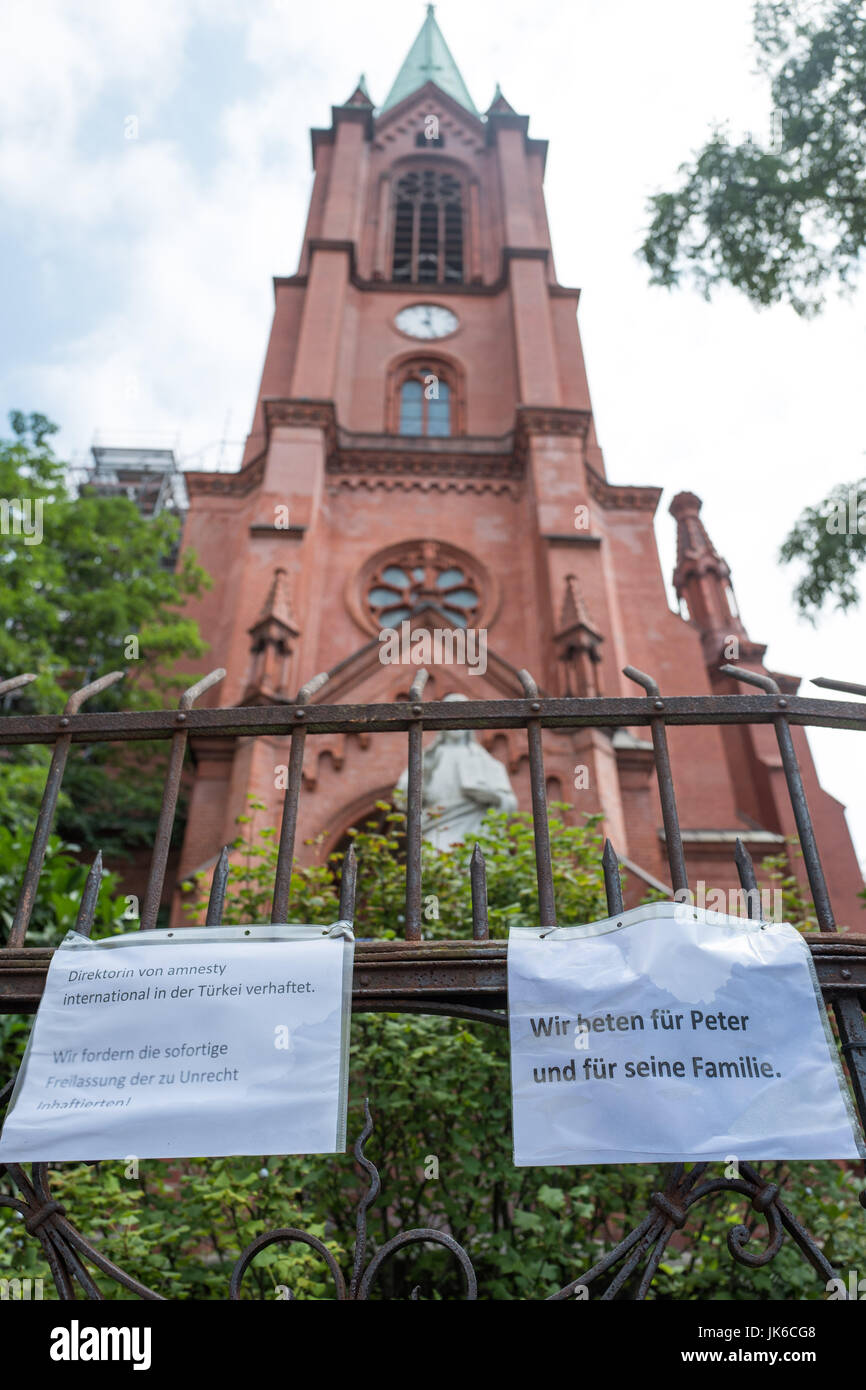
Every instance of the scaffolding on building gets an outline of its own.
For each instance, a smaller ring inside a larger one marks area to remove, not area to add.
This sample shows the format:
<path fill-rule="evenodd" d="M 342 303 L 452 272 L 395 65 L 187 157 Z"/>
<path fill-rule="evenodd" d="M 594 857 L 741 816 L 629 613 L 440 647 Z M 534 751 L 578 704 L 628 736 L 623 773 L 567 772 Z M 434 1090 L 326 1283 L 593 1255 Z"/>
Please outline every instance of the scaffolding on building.
<path fill-rule="evenodd" d="M 82 492 L 95 492 L 104 496 L 121 495 L 134 502 L 143 516 L 151 518 L 165 512 L 176 515 L 182 520 L 189 506 L 184 474 L 172 448 L 116 447 L 93 445 L 91 449 L 93 465 L 83 472 L 79 486 Z"/>

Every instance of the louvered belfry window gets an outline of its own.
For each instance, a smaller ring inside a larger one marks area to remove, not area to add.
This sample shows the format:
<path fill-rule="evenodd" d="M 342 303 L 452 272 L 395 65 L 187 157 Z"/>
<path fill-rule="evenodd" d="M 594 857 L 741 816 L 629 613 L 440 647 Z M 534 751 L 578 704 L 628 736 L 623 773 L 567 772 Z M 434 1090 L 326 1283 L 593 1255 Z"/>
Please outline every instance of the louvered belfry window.
<path fill-rule="evenodd" d="M 392 279 L 411 283 L 454 283 L 463 281 L 463 209 L 460 181 L 449 173 L 430 169 L 405 173 L 396 183 Z"/>

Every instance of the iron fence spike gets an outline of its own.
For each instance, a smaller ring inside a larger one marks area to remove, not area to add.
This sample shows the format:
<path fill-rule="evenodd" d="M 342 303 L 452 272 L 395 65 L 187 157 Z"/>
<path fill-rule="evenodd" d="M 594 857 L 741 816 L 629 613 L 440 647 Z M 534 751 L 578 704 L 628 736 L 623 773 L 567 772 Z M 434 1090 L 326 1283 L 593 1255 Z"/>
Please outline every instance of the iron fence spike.
<path fill-rule="evenodd" d="M 548 814 L 547 791 L 541 726 L 537 717 L 528 717 L 526 725 L 529 765 L 540 926 L 553 927 L 557 925 Z M 529 671 L 524 667 L 518 674 L 526 696 L 533 700 L 533 711 L 539 708 L 537 683 Z"/>
<path fill-rule="evenodd" d="M 230 845 L 224 845 L 221 851 L 215 867 L 210 889 L 206 917 L 206 925 L 222 925 L 222 920 L 230 866 L 229 861 Z"/>
<path fill-rule="evenodd" d="M 125 677 L 125 672 L 117 670 L 106 674 L 80 688 L 72 693 L 69 697 L 64 708 L 64 716 L 70 716 L 78 713 L 82 704 L 93 696 L 99 694 Z"/>
<path fill-rule="evenodd" d="M 180 698 L 178 706 L 180 710 L 189 710 L 197 698 L 206 691 L 220 682 L 225 676 L 227 671 L 223 668 L 217 668 L 184 691 Z"/>
<path fill-rule="evenodd" d="M 308 703 L 327 683 L 330 677 L 329 672 L 325 671 L 317 674 L 304 684 L 300 689 L 294 703 L 301 705 Z"/>
<path fill-rule="evenodd" d="M 521 668 L 517 673 L 520 682 L 526 696 L 531 699 L 537 697 L 538 693 L 538 689 L 536 681 L 529 671 L 525 668 Z"/>
<path fill-rule="evenodd" d="M 752 857 L 740 837 L 736 838 L 734 853 L 734 859 L 741 885 L 749 899 L 749 916 L 753 917 L 753 907 L 757 903 L 757 913 L 756 920 L 760 920 L 763 914 L 759 887 Z"/>
<path fill-rule="evenodd" d="M 718 667 L 721 672 L 743 682 L 764 690 L 768 694 L 780 695 L 781 691 L 776 681 L 768 675 L 727 664 Z"/>
<path fill-rule="evenodd" d="M 859 695 L 866 696 L 866 685 L 859 684 L 834 680 L 827 678 L 819 677 L 811 679 L 811 684 L 823 688 Z"/>
<path fill-rule="evenodd" d="M 602 855 L 602 864 L 608 913 L 611 917 L 624 911 L 619 859 L 609 838 L 605 838 Z"/>
<path fill-rule="evenodd" d="M 102 851 L 98 850 L 88 874 L 81 899 L 74 931 L 89 938 L 93 927 L 98 896 L 103 870 L 103 862 Z"/>
<path fill-rule="evenodd" d="M 623 667 L 623 674 L 646 690 L 649 696 L 658 696 L 660 692 L 657 682 L 649 675 L 630 665 Z"/>
<path fill-rule="evenodd" d="M 350 843 L 344 855 L 341 870 L 339 904 L 339 920 L 354 923 L 357 876 L 357 857 L 354 845 Z"/>
<path fill-rule="evenodd" d="M 479 844 L 476 841 L 470 859 L 470 875 L 473 933 L 473 940 L 489 940 L 488 897 L 485 859 Z"/>
<path fill-rule="evenodd" d="M 410 702 L 417 702 L 423 700 L 423 691 L 429 679 L 429 671 L 422 667 L 415 676 L 410 687 L 409 696 Z"/>
<path fill-rule="evenodd" d="M 25 673 L 6 679 L 0 683 L 0 696 L 7 694 L 16 689 L 21 688 L 31 683 L 37 679 L 36 673 Z"/>

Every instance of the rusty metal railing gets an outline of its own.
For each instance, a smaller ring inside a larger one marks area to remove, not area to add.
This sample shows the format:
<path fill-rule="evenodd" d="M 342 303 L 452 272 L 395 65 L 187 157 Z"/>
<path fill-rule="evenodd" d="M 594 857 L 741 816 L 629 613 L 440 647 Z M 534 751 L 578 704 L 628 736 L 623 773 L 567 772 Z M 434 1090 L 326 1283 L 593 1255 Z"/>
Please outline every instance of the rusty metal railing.
<path fill-rule="evenodd" d="M 422 742 L 425 731 L 526 729 L 540 925 L 557 925 L 542 730 L 649 727 L 673 893 L 688 892 L 688 873 L 667 740 L 667 726 L 753 724 L 773 725 L 820 931 L 807 937 L 824 997 L 833 1010 L 860 1120 L 866 1125 L 866 936 L 839 936 L 791 732 L 792 726 L 834 727 L 866 732 L 866 703 L 784 696 L 771 678 L 729 665 L 722 672 L 760 690 L 761 694 L 663 697 L 654 678 L 630 666 L 623 672 L 646 693 L 634 698 L 550 698 L 542 695 L 528 671 L 519 672 L 523 697 L 490 701 L 422 702 L 427 673 L 418 671 L 406 700 L 389 705 L 328 705 L 318 698 L 327 687 L 329 673 L 317 675 L 290 701 L 243 708 L 194 708 L 194 701 L 223 678 L 217 669 L 184 692 L 177 710 L 82 712 L 82 704 L 121 678 L 112 672 L 72 694 L 61 716 L 11 715 L 0 721 L 0 746 L 51 744 L 52 757 L 9 940 L 0 950 L 0 1012 L 32 1012 L 38 1005 L 52 951 L 26 947 L 26 937 L 67 760 L 75 744 L 163 739 L 170 741 L 169 763 L 140 924 L 142 930 L 154 926 L 162 895 L 188 740 L 197 735 L 215 739 L 290 736 L 291 746 L 273 890 L 271 921 L 288 921 L 306 739 L 324 733 L 406 733 L 408 740 L 406 816 L 405 934 L 403 939 L 357 942 L 353 1002 L 355 1010 L 444 1014 L 503 1026 L 506 1022 L 506 944 L 489 935 L 486 861 L 477 845 L 468 864 L 472 937 L 440 941 L 422 940 Z M 757 1169 L 742 1164 L 740 1179 L 705 1178 L 706 1164 L 670 1169 L 645 1218 L 604 1260 L 553 1297 L 562 1298 L 610 1273 L 602 1298 L 615 1298 L 634 1275 L 638 1297 L 645 1297 L 672 1233 L 682 1226 L 693 1204 L 721 1189 L 745 1195 L 768 1222 L 767 1246 L 761 1254 L 746 1252 L 747 1228 L 734 1227 L 728 1242 L 733 1257 L 752 1267 L 772 1261 L 787 1232 L 822 1279 L 833 1278 L 832 1266 Z M 32 1176 L 9 1166 L 22 1198 L 0 1197 L 0 1204 L 16 1206 L 45 1248 L 61 1298 L 74 1297 L 74 1279 L 90 1298 L 98 1294 L 78 1255 L 82 1254 L 142 1297 L 160 1297 L 106 1261 L 73 1227 L 50 1197 L 46 1165 L 34 1165 Z M 608 839 L 601 858 L 609 914 L 622 912 L 621 859 Z M 220 923 L 229 875 L 229 846 L 216 859 L 205 920 Z M 80 902 L 77 929 L 87 935 L 92 929 L 102 870 L 98 849 Z M 355 1152 L 373 1184 L 360 1206 L 356 1265 L 366 1245 L 366 1209 L 378 1191 L 378 1174 L 363 1153 L 370 1120 Z M 353 921 L 357 865 L 352 847 L 342 861 L 339 916 Z M 475 1293 L 471 1262 L 455 1241 L 422 1230 L 395 1240 L 394 1249 L 417 1238 L 446 1244 L 463 1268 L 469 1298 Z M 304 1233 L 283 1227 L 242 1254 L 231 1286 L 234 1297 L 253 1254 L 278 1237 L 313 1243 Z M 734 859 L 740 884 L 754 903 L 758 877 L 746 846 L 737 840 Z M 336 1273 L 338 1297 L 366 1298 L 381 1250 L 362 1280 L 359 1264 L 348 1288 Z M 820 679 L 817 686 L 866 697 L 866 686 Z M 36 679 L 29 673 L 0 683 L 0 695 Z"/>

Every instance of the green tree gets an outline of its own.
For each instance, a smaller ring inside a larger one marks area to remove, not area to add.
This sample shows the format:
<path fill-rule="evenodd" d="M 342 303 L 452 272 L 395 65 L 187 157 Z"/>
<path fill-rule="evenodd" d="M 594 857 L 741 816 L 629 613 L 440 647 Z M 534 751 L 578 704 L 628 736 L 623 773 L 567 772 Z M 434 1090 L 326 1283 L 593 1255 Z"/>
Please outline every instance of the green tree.
<path fill-rule="evenodd" d="M 42 415 L 11 412 L 12 438 L 0 441 L 0 574 L 0 671 L 3 677 L 34 671 L 38 679 L 7 701 L 7 712 L 58 713 L 72 690 L 112 669 L 123 669 L 126 678 L 103 694 L 89 709 L 160 707 L 187 681 L 171 672 L 177 661 L 198 656 L 206 650 L 195 621 L 183 611 L 184 600 L 200 594 L 209 581 L 191 553 L 185 552 L 175 566 L 171 561 L 178 542 L 178 519 L 165 514 L 147 521 L 128 498 L 102 496 L 86 491 L 74 498 L 67 487 L 65 465 L 54 455 L 50 441 L 57 428 Z M 159 780 L 153 765 L 166 755 L 147 744 L 112 750 L 106 745 L 91 745 L 70 758 L 59 815 L 59 829 L 71 840 L 114 853 L 151 839 L 159 795 Z M 0 815 L 8 824 L 33 815 L 41 795 L 50 749 L 5 750 Z"/>
<path fill-rule="evenodd" d="M 858 266 L 866 237 L 866 12 L 862 4 L 841 0 L 805 4 L 805 0 L 762 0 L 755 6 L 755 35 L 760 69 L 769 77 L 771 102 L 770 139 L 733 141 L 723 129 L 715 129 L 702 149 L 680 168 L 680 187 L 650 198 L 651 223 L 640 253 L 650 268 L 652 283 L 670 287 L 689 274 L 708 297 L 719 284 L 732 284 L 760 306 L 788 301 L 799 314 L 813 314 L 823 306 L 823 289 L 830 280 L 847 286 Z"/>
<path fill-rule="evenodd" d="M 755 7 L 754 29 L 759 66 L 769 80 L 768 140 L 733 140 L 725 129 L 715 128 L 704 146 L 680 167 L 680 186 L 649 199 L 650 226 L 639 252 L 650 269 L 650 283 L 671 288 L 690 278 L 708 299 L 718 285 L 733 285 L 758 306 L 786 303 L 804 317 L 821 311 L 828 284 L 847 290 L 855 279 L 866 243 L 866 6 L 847 0 L 761 0 Z M 804 510 L 780 549 L 782 563 L 799 562 L 802 572 L 793 594 L 801 615 L 814 619 L 828 600 L 843 612 L 859 604 L 856 577 L 866 558 L 866 480 L 833 489 L 821 502 Z M 859 526 L 834 526 L 839 508 L 860 491 Z"/>
<path fill-rule="evenodd" d="M 835 608 L 844 612 L 856 607 L 861 597 L 857 579 L 866 559 L 866 477 L 851 485 L 839 485 L 817 504 L 804 509 L 782 545 L 779 556 L 784 563 L 797 562 L 801 568 L 801 576 L 794 590 L 794 596 L 800 613 L 814 623 L 826 603 L 835 599 Z"/>

